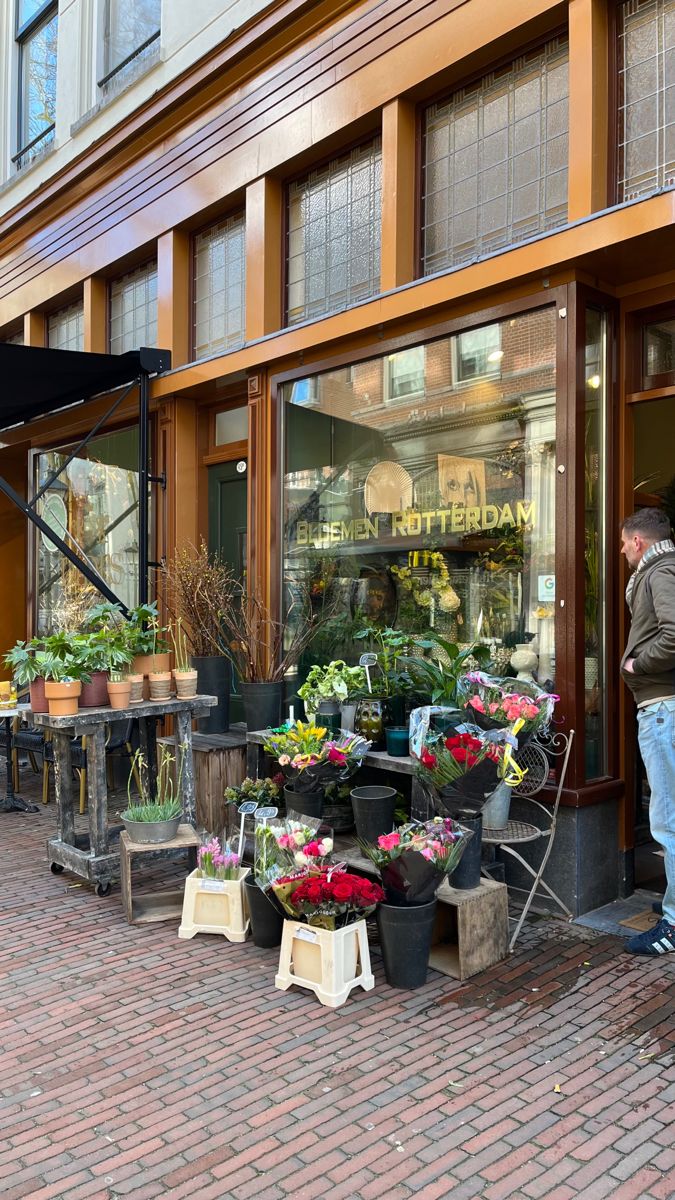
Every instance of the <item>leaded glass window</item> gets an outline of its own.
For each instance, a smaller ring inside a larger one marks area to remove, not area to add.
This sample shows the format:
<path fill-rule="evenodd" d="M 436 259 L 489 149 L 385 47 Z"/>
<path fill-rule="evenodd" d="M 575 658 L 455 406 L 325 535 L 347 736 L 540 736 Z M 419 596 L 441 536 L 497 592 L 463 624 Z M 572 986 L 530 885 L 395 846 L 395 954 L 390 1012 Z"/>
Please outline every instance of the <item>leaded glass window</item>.
<path fill-rule="evenodd" d="M 242 345 L 245 339 L 245 223 L 243 215 L 238 214 L 198 234 L 194 244 L 194 354 L 196 359 L 225 352 Z"/>
<path fill-rule="evenodd" d="M 288 324 L 292 324 L 344 308 L 378 293 L 380 283 L 381 205 L 381 142 L 379 138 L 367 145 L 363 145 L 290 185 L 288 195 L 288 260 L 287 293 Z"/>
<path fill-rule="evenodd" d="M 675 0 L 627 0 L 619 9 L 619 113 L 618 198 L 620 203 L 675 184 Z"/>
<path fill-rule="evenodd" d="M 568 122 L 568 43 L 559 37 L 540 49 L 454 93 L 448 100 L 428 107 L 424 120 L 423 171 L 424 224 L 423 229 L 423 270 L 426 275 L 483 256 L 567 222 Z"/>
<path fill-rule="evenodd" d="M 84 320 L 83 303 L 79 302 L 66 307 L 50 315 L 48 321 L 48 344 L 50 348 L 82 351 L 84 347 Z"/>
<path fill-rule="evenodd" d="M 125 275 L 111 284 L 110 293 L 110 353 L 121 353 L 144 346 L 155 347 L 157 342 L 157 264 L 153 262 Z"/>

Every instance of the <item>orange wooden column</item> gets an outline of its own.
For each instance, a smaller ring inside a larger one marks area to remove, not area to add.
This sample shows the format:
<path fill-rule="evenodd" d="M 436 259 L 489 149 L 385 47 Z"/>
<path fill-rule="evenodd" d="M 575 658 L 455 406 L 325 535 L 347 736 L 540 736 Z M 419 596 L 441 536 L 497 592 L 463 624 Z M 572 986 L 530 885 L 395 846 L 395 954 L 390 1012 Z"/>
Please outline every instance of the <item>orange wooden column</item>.
<path fill-rule="evenodd" d="M 172 350 L 172 367 L 184 365 L 190 361 L 191 333 L 190 290 L 190 256 L 191 242 L 189 234 L 178 230 L 172 230 L 159 237 L 157 244 L 158 272 L 158 313 L 157 342 L 159 347 Z"/>
<path fill-rule="evenodd" d="M 397 99 L 384 106 L 382 114 L 382 225 L 381 248 L 381 290 L 386 291 L 414 280 L 416 273 L 415 251 L 416 175 L 416 118 L 414 106 L 406 100 Z"/>
<path fill-rule="evenodd" d="M 42 312 L 36 311 L 30 311 L 24 314 L 24 346 L 43 347 L 47 346 L 47 328 L 45 316 Z"/>
<path fill-rule="evenodd" d="M 254 340 L 282 328 L 282 270 L 283 238 L 282 233 L 283 189 L 279 180 L 268 177 L 256 180 L 246 188 L 246 341 Z"/>
<path fill-rule="evenodd" d="M 587 216 L 605 208 L 611 200 L 608 193 L 609 136 L 614 124 L 609 109 L 609 35 L 608 0 L 569 0 L 569 144 L 568 217 L 570 221 Z"/>
<path fill-rule="evenodd" d="M 106 353 L 108 349 L 107 298 L 107 280 L 95 276 L 85 279 L 83 291 L 84 331 L 84 342 L 83 347 L 86 352 Z"/>

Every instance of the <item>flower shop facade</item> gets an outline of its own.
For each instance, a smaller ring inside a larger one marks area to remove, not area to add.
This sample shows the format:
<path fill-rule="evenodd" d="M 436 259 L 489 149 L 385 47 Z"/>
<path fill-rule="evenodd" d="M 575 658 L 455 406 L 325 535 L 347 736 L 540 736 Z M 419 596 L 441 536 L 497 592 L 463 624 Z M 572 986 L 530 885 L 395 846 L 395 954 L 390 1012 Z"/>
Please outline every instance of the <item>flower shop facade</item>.
<path fill-rule="evenodd" d="M 298 581 L 309 586 L 315 610 L 332 614 L 317 642 L 316 656 L 359 658 L 353 635 L 364 620 L 464 644 L 483 639 L 501 670 L 524 645 L 532 672 L 561 696 L 555 717 L 576 734 L 550 870 L 553 884 L 576 912 L 586 911 L 631 888 L 637 810 L 633 715 L 616 670 L 625 619 L 615 528 L 622 512 L 661 492 L 674 472 L 664 431 L 673 419 L 675 275 L 667 269 L 675 216 L 663 136 L 633 144 L 628 109 L 634 51 L 645 29 L 656 39 L 646 58 L 658 77 L 666 0 L 617 4 L 612 0 L 531 0 L 514 8 L 487 0 L 448 5 L 406 0 L 279 1 L 260 7 L 247 23 L 98 137 L 78 127 L 69 159 L 59 146 L 7 182 L 0 197 L 0 338 L 35 345 L 117 352 L 147 344 L 170 350 L 173 367 L 150 384 L 152 472 L 149 560 L 170 563 L 175 548 L 204 537 L 280 611 Z M 138 601 L 138 397 L 126 397 L 45 501 L 127 605 Z M 3 501 L 0 564 L 10 582 L 0 618 L 3 646 L 49 625 L 64 595 L 62 566 L 48 543 Z M 1 432 L 0 473 L 30 495 L 111 407 L 106 397 Z"/>

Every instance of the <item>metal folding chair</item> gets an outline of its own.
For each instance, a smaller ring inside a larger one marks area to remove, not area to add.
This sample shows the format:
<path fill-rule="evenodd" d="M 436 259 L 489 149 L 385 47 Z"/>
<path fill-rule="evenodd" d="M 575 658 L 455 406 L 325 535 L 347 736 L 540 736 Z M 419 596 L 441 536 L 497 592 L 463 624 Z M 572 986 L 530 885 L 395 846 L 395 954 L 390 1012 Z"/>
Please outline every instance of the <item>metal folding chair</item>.
<path fill-rule="evenodd" d="M 544 828 L 519 820 L 510 820 L 503 829 L 483 829 L 482 844 L 499 848 L 516 860 L 532 878 L 533 882 L 511 938 L 509 948 L 513 949 L 535 896 L 540 888 L 555 902 L 569 919 L 573 914 L 543 878 L 553 846 L 559 807 L 574 736 L 574 729 L 567 734 L 550 732 L 529 742 L 517 756 L 517 764 L 527 772 L 514 795 L 534 805 L 545 815 L 548 823 Z M 532 798 L 543 790 L 549 775 L 551 756 L 558 761 L 556 794 L 552 809 Z M 547 843 L 538 869 L 533 868 L 513 847 L 541 840 Z"/>

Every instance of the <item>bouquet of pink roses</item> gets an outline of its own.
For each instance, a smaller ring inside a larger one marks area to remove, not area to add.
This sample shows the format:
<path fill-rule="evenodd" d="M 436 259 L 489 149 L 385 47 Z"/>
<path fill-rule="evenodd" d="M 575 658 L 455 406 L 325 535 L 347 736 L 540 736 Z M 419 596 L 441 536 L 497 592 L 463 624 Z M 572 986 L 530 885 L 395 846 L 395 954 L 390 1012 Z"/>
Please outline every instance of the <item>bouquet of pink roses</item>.
<path fill-rule="evenodd" d="M 480 671 L 472 671 L 461 677 L 458 686 L 458 692 L 467 714 L 467 721 L 472 721 L 483 730 L 502 729 L 520 723 L 517 737 L 518 747 L 522 748 L 535 733 L 545 729 L 550 722 L 558 696 L 539 689 L 537 685 L 510 678 L 492 676 Z"/>
<path fill-rule="evenodd" d="M 437 817 L 423 823 L 411 823 L 378 838 L 377 845 L 359 843 L 363 853 L 378 867 L 388 903 L 398 905 L 426 904 L 432 900 L 443 880 L 455 870 L 473 833 L 448 817 Z"/>

